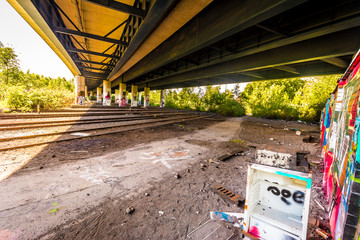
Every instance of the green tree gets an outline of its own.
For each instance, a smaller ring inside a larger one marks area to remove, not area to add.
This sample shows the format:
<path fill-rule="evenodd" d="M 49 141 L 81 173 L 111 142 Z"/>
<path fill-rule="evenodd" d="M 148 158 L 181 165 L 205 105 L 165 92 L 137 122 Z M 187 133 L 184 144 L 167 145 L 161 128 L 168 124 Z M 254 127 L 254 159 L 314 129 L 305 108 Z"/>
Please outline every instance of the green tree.
<path fill-rule="evenodd" d="M 12 48 L 8 47 L 5 47 L 0 41 L 0 69 L 6 74 L 3 74 L 5 83 L 8 84 L 9 80 L 9 76 L 10 74 L 18 72 L 19 68 L 19 64 L 18 61 L 17 56 Z"/>

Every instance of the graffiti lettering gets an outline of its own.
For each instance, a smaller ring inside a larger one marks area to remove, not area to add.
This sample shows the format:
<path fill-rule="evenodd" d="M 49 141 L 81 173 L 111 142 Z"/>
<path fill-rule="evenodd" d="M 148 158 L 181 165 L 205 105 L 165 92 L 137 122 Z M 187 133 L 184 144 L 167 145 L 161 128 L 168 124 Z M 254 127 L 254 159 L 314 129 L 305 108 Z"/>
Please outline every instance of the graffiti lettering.
<path fill-rule="evenodd" d="M 300 203 L 300 204 L 304 203 L 304 193 L 300 191 L 297 191 L 293 193 L 293 199 L 296 203 Z"/>
<path fill-rule="evenodd" d="M 292 197 L 291 196 L 291 192 L 285 189 L 284 188 L 281 192 L 282 195 L 281 200 L 288 205 L 292 204 L 290 203 L 291 202 L 287 200 L 286 198 Z"/>
<path fill-rule="evenodd" d="M 280 196 L 280 198 L 285 204 L 290 205 L 291 203 L 288 199 L 289 197 L 290 199 L 292 195 L 292 198 L 295 202 L 300 204 L 304 203 L 304 198 L 305 194 L 304 193 L 300 191 L 296 191 L 292 194 L 289 190 L 285 189 L 282 189 L 280 192 L 279 188 L 278 188 L 274 186 L 269 186 L 267 189 L 267 191 L 269 191 L 275 195 L 278 196 Z M 281 197 L 280 195 L 281 192 Z"/>
<path fill-rule="evenodd" d="M 278 188 L 276 187 L 270 186 L 270 188 L 269 186 L 267 190 L 272 192 L 274 195 L 279 196 L 280 194 L 280 192 Z"/>

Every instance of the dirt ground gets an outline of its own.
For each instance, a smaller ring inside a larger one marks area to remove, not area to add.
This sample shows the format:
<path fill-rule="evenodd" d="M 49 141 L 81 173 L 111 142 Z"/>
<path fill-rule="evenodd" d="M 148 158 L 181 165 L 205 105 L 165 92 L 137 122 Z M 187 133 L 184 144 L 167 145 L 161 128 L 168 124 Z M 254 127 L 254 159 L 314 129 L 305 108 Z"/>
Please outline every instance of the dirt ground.
<path fill-rule="evenodd" d="M 250 155 L 235 156 L 225 161 L 219 161 L 218 157 L 234 150 L 250 151 L 248 146 L 294 154 L 299 151 L 309 151 L 308 157 L 311 161 L 313 180 L 310 213 L 310 218 L 319 220 L 326 226 L 327 214 L 314 200 L 326 207 L 321 189 L 322 168 L 320 154 L 321 149 L 319 143 L 304 143 L 303 138 L 310 135 L 319 139 L 319 126 L 296 122 L 280 121 L 244 117 L 242 118 L 210 118 L 130 132 L 49 145 L 23 167 L 8 178 L 0 182 L 2 192 L 0 202 L 0 239 L 186 239 L 188 235 L 210 219 L 209 211 L 244 212 L 242 208 L 227 203 L 210 189 L 215 185 L 221 185 L 245 198 L 246 177 L 248 165 L 255 160 Z M 309 239 L 319 239 L 314 226 L 309 225 Z M 31 149 L 12 151 L 13 161 Z M 299 137 L 293 129 L 305 130 Z M 231 231 L 236 233 L 237 229 L 226 226 Z M 130 209 L 135 210 L 130 214 L 126 212 Z M 228 239 L 235 239 L 235 233 Z"/>

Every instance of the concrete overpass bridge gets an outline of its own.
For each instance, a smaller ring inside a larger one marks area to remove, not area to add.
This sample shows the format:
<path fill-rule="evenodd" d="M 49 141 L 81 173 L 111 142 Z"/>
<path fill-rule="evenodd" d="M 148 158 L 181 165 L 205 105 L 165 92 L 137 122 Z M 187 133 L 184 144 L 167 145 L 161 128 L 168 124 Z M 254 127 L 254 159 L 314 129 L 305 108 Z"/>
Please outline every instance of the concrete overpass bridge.
<path fill-rule="evenodd" d="M 105 95 L 107 90 L 120 88 L 120 94 L 127 90 L 160 89 L 255 81 L 317 75 L 343 73 L 360 46 L 360 1 L 352 0 L 225 0 L 96 0 L 7 0 L 37 32 L 58 55 L 76 77 L 77 91 L 91 91 L 102 85 Z"/>

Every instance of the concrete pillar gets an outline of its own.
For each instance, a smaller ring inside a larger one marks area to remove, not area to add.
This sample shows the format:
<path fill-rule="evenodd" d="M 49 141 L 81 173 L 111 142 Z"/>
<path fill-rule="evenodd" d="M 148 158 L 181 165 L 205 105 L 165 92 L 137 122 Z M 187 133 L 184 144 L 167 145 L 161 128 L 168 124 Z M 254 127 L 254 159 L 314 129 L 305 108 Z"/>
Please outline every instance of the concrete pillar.
<path fill-rule="evenodd" d="M 129 100 L 129 91 L 126 91 L 125 98 L 126 105 L 125 106 L 128 104 Z"/>
<path fill-rule="evenodd" d="M 124 83 L 120 83 L 119 86 L 119 106 L 121 107 L 125 107 L 127 103 L 127 97 L 126 84 Z"/>
<path fill-rule="evenodd" d="M 97 101 L 98 103 L 102 103 L 102 88 L 98 87 L 97 88 Z"/>
<path fill-rule="evenodd" d="M 119 96 L 120 98 L 119 93 L 119 89 L 115 89 L 115 103 L 119 103 L 119 98 L 120 100 Z"/>
<path fill-rule="evenodd" d="M 88 98 L 88 89 L 86 85 L 85 88 L 85 98 Z"/>
<path fill-rule="evenodd" d="M 161 108 L 165 107 L 165 90 L 162 89 L 160 95 L 160 108 Z"/>
<path fill-rule="evenodd" d="M 138 101 L 137 96 L 138 98 L 138 86 L 135 85 L 131 85 L 131 107 L 137 107 Z"/>
<path fill-rule="evenodd" d="M 92 90 L 91 92 L 90 90 L 90 96 L 93 96 L 94 95 Z"/>
<path fill-rule="evenodd" d="M 75 104 L 84 104 L 85 90 L 85 77 L 81 76 L 75 76 Z"/>
<path fill-rule="evenodd" d="M 142 102 L 142 94 L 140 91 L 138 94 L 138 106 L 140 106 L 141 108 Z"/>
<path fill-rule="evenodd" d="M 144 87 L 144 107 L 146 108 L 150 106 L 149 104 L 150 92 L 150 88 L 146 87 Z"/>
<path fill-rule="evenodd" d="M 103 83 L 103 105 L 110 106 L 111 106 L 111 85 L 110 81 L 108 81 L 104 80 Z"/>

